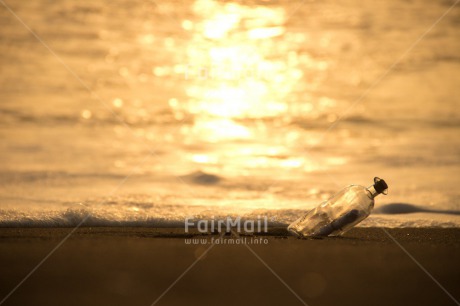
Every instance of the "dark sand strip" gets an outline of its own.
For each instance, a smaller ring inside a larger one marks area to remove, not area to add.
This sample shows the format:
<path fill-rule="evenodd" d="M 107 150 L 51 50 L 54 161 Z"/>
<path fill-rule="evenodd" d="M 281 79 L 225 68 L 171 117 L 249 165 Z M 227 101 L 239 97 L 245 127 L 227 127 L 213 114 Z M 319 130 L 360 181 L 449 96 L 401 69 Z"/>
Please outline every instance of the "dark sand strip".
<path fill-rule="evenodd" d="M 219 235 L 184 234 L 184 229 L 154 228 L 80 228 L 2 305 L 151 305 L 210 245 L 185 244 L 185 239 L 201 238 L 208 242 Z M 287 237 L 284 229 L 271 229 L 267 235 L 244 236 L 248 241 L 261 240 L 267 243 L 249 245 L 291 288 L 309 305 L 457 305 L 454 301 L 390 239 L 381 228 L 358 228 L 349 232 L 345 237 L 308 240 Z M 303 305 L 244 245 L 230 244 L 231 236 L 224 236 L 224 241 L 213 247 L 156 305 Z M 421 229 L 387 229 L 391 235 L 459 302 L 460 298 L 460 229 L 425 228 Z M 1 228 L 0 233 L 0 300 L 24 278 L 71 229 L 11 228 Z"/>

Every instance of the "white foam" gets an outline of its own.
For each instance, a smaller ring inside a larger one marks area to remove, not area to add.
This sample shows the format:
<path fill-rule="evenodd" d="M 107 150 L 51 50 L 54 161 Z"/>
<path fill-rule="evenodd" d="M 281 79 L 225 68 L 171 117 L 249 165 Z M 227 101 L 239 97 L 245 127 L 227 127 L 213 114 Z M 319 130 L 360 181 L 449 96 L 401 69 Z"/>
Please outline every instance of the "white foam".
<path fill-rule="evenodd" d="M 234 218 L 251 219 L 255 220 L 262 217 L 267 217 L 269 226 L 283 226 L 293 221 L 305 212 L 297 209 L 272 210 L 239 210 L 238 212 L 227 209 L 216 210 L 201 206 L 187 206 L 166 205 L 141 209 L 134 207 L 94 209 L 84 207 L 71 208 L 60 210 L 31 210 L 23 211 L 14 209 L 0 210 L 0 227 L 73 227 L 78 226 L 89 227 L 93 226 L 110 227 L 183 227 L 186 218 L 205 219 L 222 219 L 228 216 Z M 384 215 L 380 214 L 372 215 L 358 225 L 362 227 L 387 227 L 391 228 L 406 227 L 460 227 L 460 216 L 455 216 L 425 213 L 415 213 L 402 215 Z"/>

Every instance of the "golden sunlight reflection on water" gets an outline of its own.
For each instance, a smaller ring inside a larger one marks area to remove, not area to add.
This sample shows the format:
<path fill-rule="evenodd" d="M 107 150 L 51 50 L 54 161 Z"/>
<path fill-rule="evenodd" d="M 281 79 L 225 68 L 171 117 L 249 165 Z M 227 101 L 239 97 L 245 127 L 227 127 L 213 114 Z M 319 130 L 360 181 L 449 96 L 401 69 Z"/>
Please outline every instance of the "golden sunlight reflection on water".
<path fill-rule="evenodd" d="M 282 56 L 282 52 L 290 47 L 275 39 L 284 33 L 285 12 L 283 8 L 250 7 L 234 3 L 224 3 L 207 0 L 197 0 L 192 8 L 198 17 L 195 22 L 188 20 L 184 23 L 186 29 L 193 31 L 192 40 L 188 45 L 186 52 L 188 60 L 185 76 L 188 81 L 186 92 L 189 98 L 185 107 L 188 112 L 194 114 L 201 133 L 209 126 L 218 125 L 211 133 L 215 138 L 220 131 L 224 140 L 229 137 L 248 138 L 252 134 L 242 125 L 237 124 L 234 119 L 274 117 L 286 113 L 287 107 L 285 99 L 295 84 L 302 75 L 302 71 L 296 67 L 295 62 L 287 63 Z"/>
<path fill-rule="evenodd" d="M 329 68 L 326 61 L 314 60 L 305 53 L 301 54 L 297 52 L 298 44 L 307 38 L 301 33 L 287 33 L 286 25 L 287 15 L 285 7 L 248 5 L 207 0 L 196 0 L 192 7 L 195 18 L 181 20 L 181 25 L 184 30 L 190 32 L 191 38 L 184 50 L 188 63 L 180 67 L 184 74 L 186 101 L 179 101 L 175 98 L 170 99 L 169 106 L 173 109 L 176 119 L 181 120 L 186 115 L 193 115 L 193 126 L 183 126 L 182 132 L 196 141 L 215 143 L 238 141 L 245 141 L 245 150 L 236 150 L 242 145 L 217 149 L 203 154 L 190 154 L 190 160 L 202 167 L 223 164 L 237 171 L 250 168 L 300 168 L 309 172 L 317 169 L 302 156 L 291 156 L 287 153 L 281 155 L 273 153 L 274 148 L 286 146 L 296 141 L 298 137 L 276 137 L 272 139 L 273 128 L 267 128 L 265 120 L 275 120 L 285 124 L 290 122 L 292 114 L 309 113 L 313 107 L 308 101 L 293 101 L 292 94 L 304 77 L 304 67 L 321 72 Z M 333 103 L 329 100 L 324 103 L 318 103 L 315 107 L 328 106 L 326 102 Z M 321 80 L 317 78 L 307 86 L 311 87 Z"/>
<path fill-rule="evenodd" d="M 156 30 L 153 20 L 148 18 L 141 22 L 134 41 L 139 45 L 138 58 L 124 53 L 122 45 L 110 49 L 107 60 L 119 63 L 118 73 L 129 87 L 129 94 L 113 96 L 112 106 L 123 114 L 127 123 L 177 123 L 182 127 L 172 132 L 165 126 L 160 133 L 162 141 L 185 152 L 181 156 L 183 162 L 176 165 L 178 174 L 186 168 L 212 172 L 225 171 L 225 175 L 255 175 L 259 170 L 265 173 L 274 169 L 296 170 L 300 173 L 320 170 L 319 166 L 305 157 L 304 148 L 318 141 L 318 132 L 308 129 L 309 121 L 321 118 L 328 123 L 336 121 L 337 117 L 330 109 L 337 108 L 338 102 L 332 97 L 326 96 L 322 87 L 333 62 L 331 58 L 314 51 L 318 45 L 328 44 L 330 38 L 327 34 L 312 33 L 288 24 L 289 5 L 242 3 L 226 1 L 196 0 L 184 9 L 167 35 Z M 156 142 L 159 127 L 147 127 L 142 136 Z M 324 160 L 321 169 L 327 168 L 329 163 Z M 143 65 L 152 59 L 153 65 Z M 283 153 L 273 153 L 275 148 Z"/>

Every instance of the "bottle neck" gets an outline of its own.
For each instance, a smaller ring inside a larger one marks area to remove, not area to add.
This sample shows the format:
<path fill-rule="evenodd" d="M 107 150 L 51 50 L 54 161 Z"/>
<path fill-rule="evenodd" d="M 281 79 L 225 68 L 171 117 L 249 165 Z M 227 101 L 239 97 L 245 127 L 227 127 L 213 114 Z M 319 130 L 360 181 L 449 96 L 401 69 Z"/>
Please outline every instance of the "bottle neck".
<path fill-rule="evenodd" d="M 372 200 L 373 199 L 378 195 L 381 193 L 378 193 L 375 189 L 374 185 L 373 185 L 369 187 L 368 186 L 367 191 L 369 192 L 369 196 Z"/>

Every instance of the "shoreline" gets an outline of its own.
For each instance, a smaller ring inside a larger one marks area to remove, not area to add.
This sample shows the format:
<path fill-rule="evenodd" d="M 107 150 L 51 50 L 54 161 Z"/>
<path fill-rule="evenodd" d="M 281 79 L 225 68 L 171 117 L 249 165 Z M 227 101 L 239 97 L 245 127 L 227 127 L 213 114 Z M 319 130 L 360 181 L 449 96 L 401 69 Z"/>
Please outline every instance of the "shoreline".
<path fill-rule="evenodd" d="M 54 227 L 50 228 L 36 227 L 4 227 L 0 229 L 0 239 L 16 239 L 25 238 L 56 239 L 63 238 L 74 230 L 70 237 L 80 238 L 101 237 L 161 238 L 168 238 L 217 237 L 221 235 L 226 238 L 235 236 L 230 233 L 224 233 L 212 232 L 202 233 L 196 228 L 190 228 L 187 233 L 183 227 L 80 227 L 76 229 L 73 227 Z M 385 232 L 389 233 L 396 239 L 409 242 L 414 241 L 423 242 L 422 239 L 426 239 L 435 236 L 438 242 L 449 243 L 460 242 L 460 228 L 441 228 L 437 227 L 409 228 L 362 227 L 353 228 L 342 236 L 334 237 L 315 238 L 299 239 L 289 233 L 285 227 L 269 227 L 267 232 L 240 233 L 240 237 L 260 237 L 283 238 L 290 238 L 298 240 L 335 240 L 337 241 L 349 239 L 367 241 L 365 240 L 384 242 L 388 236 Z"/>

